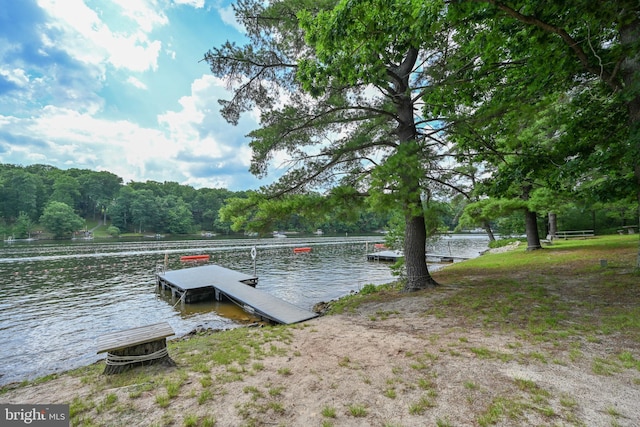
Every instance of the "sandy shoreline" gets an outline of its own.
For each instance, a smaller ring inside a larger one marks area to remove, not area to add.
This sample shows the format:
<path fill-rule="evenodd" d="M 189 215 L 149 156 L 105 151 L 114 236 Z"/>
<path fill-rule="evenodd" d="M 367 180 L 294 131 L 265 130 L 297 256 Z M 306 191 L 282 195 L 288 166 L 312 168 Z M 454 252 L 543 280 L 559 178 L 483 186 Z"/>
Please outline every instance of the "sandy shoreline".
<path fill-rule="evenodd" d="M 294 328 L 290 343 L 281 345 L 284 353 L 260 360 L 264 368 L 218 388 L 212 401 L 200 405 L 196 399 L 203 388 L 198 373 L 191 372 L 184 377 L 179 396 L 164 410 L 159 410 L 156 395 L 161 391 L 156 388 L 131 398 L 132 385 L 108 385 L 112 378 L 97 377 L 105 389 L 98 393 L 95 384 L 85 384 L 81 378 L 65 375 L 46 383 L 13 389 L 0 396 L 0 401 L 7 403 L 68 403 L 79 397 L 94 401 L 97 407 L 111 393 L 117 402 L 131 407 L 123 411 L 104 410 L 91 415 L 96 425 L 169 425 L 169 418 L 176 425 L 184 425 L 187 415 L 202 419 L 212 416 L 218 426 L 263 425 L 306 426 L 320 425 L 327 420 L 336 426 L 388 425 L 407 426 L 441 425 L 462 426 L 478 425 L 477 418 L 493 403 L 509 397 L 514 410 L 526 414 L 524 425 L 548 425 L 559 421 L 581 425 L 611 425 L 613 412 L 619 414 L 616 425 L 631 426 L 640 424 L 640 372 L 632 371 L 603 376 L 591 372 L 594 360 L 606 358 L 617 344 L 612 342 L 585 343 L 577 360 L 568 351 L 555 349 L 552 344 L 532 345 L 509 333 L 492 332 L 456 321 L 422 315 L 434 301 L 434 293 L 364 306 L 356 314 L 320 317 Z M 228 366 L 212 369 L 211 377 L 226 374 Z M 327 418 L 322 412 L 333 407 L 335 416 Z M 181 363 L 177 354 L 178 368 L 169 369 L 178 373 Z M 436 293 L 456 292 L 452 287 Z M 352 415 L 360 409 L 365 416 Z M 513 425 L 507 421 L 495 425 Z"/>

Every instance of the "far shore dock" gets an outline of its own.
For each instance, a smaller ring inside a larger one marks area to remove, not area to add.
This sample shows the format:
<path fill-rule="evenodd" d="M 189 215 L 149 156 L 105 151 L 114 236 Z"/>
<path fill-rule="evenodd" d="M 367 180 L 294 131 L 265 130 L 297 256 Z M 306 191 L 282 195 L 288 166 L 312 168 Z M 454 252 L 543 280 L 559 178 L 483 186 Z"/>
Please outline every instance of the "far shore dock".
<path fill-rule="evenodd" d="M 391 250 L 384 250 L 367 254 L 367 259 L 371 261 L 381 261 L 396 262 L 405 255 L 401 252 L 403 251 Z M 451 263 L 456 261 L 460 261 L 470 259 L 467 257 L 453 256 L 449 255 L 433 254 L 426 254 L 426 258 L 427 262 L 438 263 Z"/>

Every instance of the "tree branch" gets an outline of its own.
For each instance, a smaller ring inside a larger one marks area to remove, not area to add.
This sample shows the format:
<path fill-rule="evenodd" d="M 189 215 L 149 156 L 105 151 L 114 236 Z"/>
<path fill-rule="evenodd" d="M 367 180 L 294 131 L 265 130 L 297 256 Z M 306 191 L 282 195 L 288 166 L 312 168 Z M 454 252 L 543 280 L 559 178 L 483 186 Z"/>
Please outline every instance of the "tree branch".
<path fill-rule="evenodd" d="M 576 40 L 562 28 L 557 26 L 552 25 L 539 19 L 534 16 L 526 15 L 522 14 L 514 9 L 499 1 L 495 0 L 475 0 L 478 1 L 484 1 L 495 6 L 513 18 L 526 24 L 535 26 L 549 33 L 557 34 L 574 53 L 582 65 L 585 70 L 599 77 L 609 86 L 614 90 L 622 89 L 613 79 L 611 73 L 603 69 L 601 70 L 591 64 L 585 52 Z"/>

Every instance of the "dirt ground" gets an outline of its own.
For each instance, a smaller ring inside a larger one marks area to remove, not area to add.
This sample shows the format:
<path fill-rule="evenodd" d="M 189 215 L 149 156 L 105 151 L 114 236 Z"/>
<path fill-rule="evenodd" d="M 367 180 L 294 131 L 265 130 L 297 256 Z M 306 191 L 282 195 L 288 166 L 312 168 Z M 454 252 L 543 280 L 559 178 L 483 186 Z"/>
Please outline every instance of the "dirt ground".
<path fill-rule="evenodd" d="M 46 383 L 13 389 L 1 396 L 0 401 L 7 403 L 68 403 L 78 396 L 98 402 L 105 401 L 107 395 L 117 396 L 115 405 L 98 405 L 87 417 L 86 425 L 114 426 L 181 425 L 252 426 L 413 426 L 541 425 L 640 426 L 640 372 L 636 369 L 627 369 L 605 375 L 594 373 L 593 364 L 621 351 L 615 338 L 582 343 L 579 354 L 545 343 L 532 345 L 514 335 L 462 324 L 453 319 L 424 315 L 426 309 L 437 301 L 431 293 L 362 306 L 357 313 L 321 317 L 294 328 L 291 342 L 285 345 L 288 351 L 261 360 L 263 368 L 215 391 L 212 399 L 200 404 L 197 398 L 203 387 L 196 373 L 185 378 L 179 394 L 163 409 L 156 401 L 157 389 L 152 389 L 134 397 L 129 386 L 103 389 L 99 392 L 76 376 L 65 375 Z M 210 375 L 224 372 L 228 368 L 218 367 Z M 438 295 L 457 291 L 445 287 Z M 137 369 L 160 369 L 152 366 Z"/>

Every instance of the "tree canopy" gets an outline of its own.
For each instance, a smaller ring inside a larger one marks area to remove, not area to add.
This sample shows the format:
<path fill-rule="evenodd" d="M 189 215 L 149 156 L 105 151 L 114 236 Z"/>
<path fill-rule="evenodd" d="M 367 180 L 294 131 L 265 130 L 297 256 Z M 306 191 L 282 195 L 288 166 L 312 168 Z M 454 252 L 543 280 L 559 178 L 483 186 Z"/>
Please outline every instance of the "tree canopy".
<path fill-rule="evenodd" d="M 85 222 L 81 217 L 76 214 L 70 206 L 62 202 L 53 201 L 48 204 L 40 218 L 40 223 L 54 235 L 54 238 L 71 237 L 73 232 L 81 229 Z"/>
<path fill-rule="evenodd" d="M 428 122 L 415 115 L 425 83 L 419 70 L 425 53 L 410 44 L 410 38 L 398 36 L 373 65 L 355 55 L 352 48 L 369 32 L 361 27 L 343 26 L 344 32 L 336 34 L 330 24 L 339 12 L 332 8 L 336 2 L 310 5 L 295 1 L 282 1 L 269 4 L 242 2 L 235 8 L 238 19 L 248 25 L 251 43 L 232 52 L 229 45 L 209 51 L 205 56 L 215 74 L 226 79 L 234 88 L 233 99 L 222 102 L 224 117 L 233 104 L 235 112 L 257 107 L 261 110 L 261 127 L 248 135 L 253 152 L 251 170 L 258 174 L 264 174 L 270 161 L 280 152 L 286 152 L 290 167 L 279 181 L 261 192 L 262 199 L 285 201 L 288 195 L 318 191 L 332 200 L 358 204 L 358 199 L 367 199 L 367 203 L 386 209 L 399 209 L 405 217 L 404 245 L 407 271 L 407 291 L 435 285 L 427 269 L 425 255 L 426 230 L 424 212 L 424 188 L 440 146 L 437 140 L 429 137 Z M 285 100 L 278 104 L 263 99 L 259 91 L 248 91 L 247 81 L 256 86 L 259 80 L 265 85 L 287 81 L 276 89 L 285 92 Z M 386 33 L 385 22 L 374 15 L 367 14 L 359 16 L 369 25 L 379 25 L 378 33 Z M 237 218 L 246 221 L 247 205 L 236 211 Z M 247 15 L 256 14 L 263 19 L 248 20 Z M 279 58 L 278 63 L 266 62 L 263 58 Z M 305 46 L 292 52 L 290 46 Z M 250 63 L 252 68 L 242 68 L 243 63 Z M 270 20 L 276 10 L 279 18 Z"/>
<path fill-rule="evenodd" d="M 253 152 L 251 171 L 264 176 L 271 160 L 286 152 L 290 169 L 276 184 L 261 190 L 262 200 L 276 200 L 284 195 L 320 190 L 328 195 L 336 188 L 352 187 L 352 194 L 365 197 L 372 207 L 399 209 L 405 217 L 405 254 L 407 258 L 407 291 L 433 285 L 424 262 L 425 213 L 431 200 L 443 191 L 459 191 L 472 202 L 488 197 L 503 215 L 510 209 L 521 209 L 525 215 L 530 250 L 539 248 L 537 213 L 551 213 L 557 206 L 543 206 L 539 190 L 574 199 L 592 197 L 601 202 L 612 180 L 618 184 L 616 198 L 640 197 L 640 146 L 638 138 L 639 5 L 632 0 L 599 4 L 583 0 L 536 2 L 528 0 L 500 1 L 470 1 L 356 0 L 314 3 L 291 0 L 264 3 L 250 0 L 239 2 L 233 10 L 247 29 L 250 42 L 242 48 L 228 43 L 204 54 L 214 74 L 227 80 L 233 92 L 232 100 L 221 100 L 223 115 L 233 123 L 243 111 L 257 107 L 261 114 L 260 128 L 248 134 Z M 486 208 L 478 220 L 489 221 Z"/>

